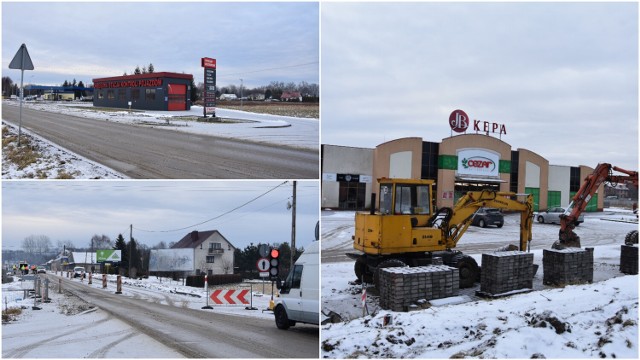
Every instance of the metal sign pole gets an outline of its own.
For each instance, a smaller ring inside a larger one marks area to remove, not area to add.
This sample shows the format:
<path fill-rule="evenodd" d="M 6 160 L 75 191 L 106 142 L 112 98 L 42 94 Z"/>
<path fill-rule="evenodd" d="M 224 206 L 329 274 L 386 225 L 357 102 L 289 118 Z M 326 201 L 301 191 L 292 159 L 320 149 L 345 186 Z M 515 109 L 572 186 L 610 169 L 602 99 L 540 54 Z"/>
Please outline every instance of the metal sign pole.
<path fill-rule="evenodd" d="M 23 97 L 23 92 L 24 94 L 23 87 L 24 67 L 24 57 L 23 55 L 22 62 L 21 76 L 20 95 L 20 102 L 19 121 L 19 125 L 18 142 L 17 146 L 20 147 L 21 143 L 21 131 L 22 117 Z"/>
<path fill-rule="evenodd" d="M 21 69 L 20 95 L 20 110 L 19 121 L 18 144 L 19 148 L 21 144 L 21 134 L 22 112 L 23 103 L 24 95 L 23 82 L 24 74 L 24 70 L 34 70 L 33 64 L 29 55 L 25 44 L 22 44 L 20 48 L 10 63 L 9 66 L 10 69 Z"/>

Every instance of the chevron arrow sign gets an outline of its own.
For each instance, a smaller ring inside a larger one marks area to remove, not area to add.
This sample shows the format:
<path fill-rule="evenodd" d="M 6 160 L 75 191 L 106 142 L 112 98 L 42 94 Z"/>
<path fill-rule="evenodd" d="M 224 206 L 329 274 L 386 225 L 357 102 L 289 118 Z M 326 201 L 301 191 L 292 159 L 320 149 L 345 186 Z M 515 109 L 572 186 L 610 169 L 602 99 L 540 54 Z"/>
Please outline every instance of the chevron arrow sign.
<path fill-rule="evenodd" d="M 240 290 L 229 290 L 217 289 L 211 293 L 210 297 L 213 302 L 218 305 L 241 305 L 250 304 L 246 297 L 250 291 L 248 289 Z"/>

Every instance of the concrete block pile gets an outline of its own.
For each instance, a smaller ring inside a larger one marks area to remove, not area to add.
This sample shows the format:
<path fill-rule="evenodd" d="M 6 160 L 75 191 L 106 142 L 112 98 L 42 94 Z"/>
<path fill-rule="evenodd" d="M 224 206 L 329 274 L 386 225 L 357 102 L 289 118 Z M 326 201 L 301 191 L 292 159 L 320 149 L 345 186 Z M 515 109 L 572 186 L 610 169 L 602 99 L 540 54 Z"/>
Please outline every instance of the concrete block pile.
<path fill-rule="evenodd" d="M 584 249 L 578 248 L 567 248 L 562 250 L 550 249 L 552 250 L 543 249 L 543 269 L 544 273 L 543 282 L 545 285 L 566 286 L 564 285 L 587 283 L 593 282 L 593 248 L 588 248 Z"/>
<path fill-rule="evenodd" d="M 620 272 L 633 275 L 638 274 L 638 247 L 629 245 L 621 245 Z"/>
<path fill-rule="evenodd" d="M 506 251 L 487 254 L 482 254 L 482 261 L 481 284 L 480 293 L 492 296 L 497 296 L 523 289 L 533 290 L 533 278 L 534 274 L 533 261 L 533 254 L 520 251 Z"/>
<path fill-rule="evenodd" d="M 419 300 L 424 299 L 428 300 L 448 297 L 457 295 L 459 288 L 459 273 L 458 269 L 444 265 L 430 265 L 419 267 L 408 267 L 384 268 L 380 270 L 380 282 L 379 286 L 380 296 L 380 304 L 381 308 L 394 311 L 407 311 L 411 305 Z"/>

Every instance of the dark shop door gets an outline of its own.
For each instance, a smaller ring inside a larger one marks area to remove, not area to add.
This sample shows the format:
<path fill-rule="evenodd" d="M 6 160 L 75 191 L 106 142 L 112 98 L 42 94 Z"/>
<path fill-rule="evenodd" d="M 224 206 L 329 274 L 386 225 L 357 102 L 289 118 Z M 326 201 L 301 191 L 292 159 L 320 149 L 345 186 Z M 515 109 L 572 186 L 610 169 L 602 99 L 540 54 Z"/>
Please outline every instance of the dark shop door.
<path fill-rule="evenodd" d="M 344 181 L 340 182 L 339 197 L 339 208 L 343 210 L 364 210 L 365 206 L 366 188 L 366 183 L 352 182 L 347 182 Z"/>
<path fill-rule="evenodd" d="M 186 110 L 186 85 L 182 84 L 168 84 L 168 110 L 173 111 Z"/>

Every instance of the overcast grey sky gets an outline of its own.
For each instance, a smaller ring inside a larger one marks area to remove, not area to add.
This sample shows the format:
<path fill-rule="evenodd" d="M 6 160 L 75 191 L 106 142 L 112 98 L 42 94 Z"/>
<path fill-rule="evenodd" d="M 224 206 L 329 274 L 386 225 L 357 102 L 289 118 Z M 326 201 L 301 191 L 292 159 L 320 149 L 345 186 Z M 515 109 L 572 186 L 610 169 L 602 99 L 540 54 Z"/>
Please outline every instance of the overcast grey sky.
<path fill-rule="evenodd" d="M 123 181 L 2 181 L 2 249 L 20 250 L 22 240 L 30 235 L 47 235 L 55 246 L 58 240 L 70 240 L 78 247 L 89 247 L 91 237 L 95 234 L 108 236 L 113 240 L 120 234 L 129 238 L 129 225 L 133 224 L 133 238 L 151 247 L 162 241 L 166 243 L 179 240 L 191 231 L 219 230 L 235 247 L 243 249 L 251 243 L 291 243 L 292 215 L 286 204 L 291 201 L 293 182 L 288 182 L 247 205 L 218 219 L 196 226 L 191 226 L 221 215 L 265 193 L 282 183 L 277 181 Z M 296 247 L 307 247 L 315 238 L 315 224 L 319 220 L 318 181 L 299 181 L 297 185 L 296 228 Z"/>
<path fill-rule="evenodd" d="M 217 58 L 217 84 L 221 86 L 232 84 L 240 85 L 240 77 L 248 87 L 268 85 L 270 81 L 319 83 L 319 3 L 247 3 L 191 3 L 149 2 L 127 3 L 114 2 L 100 3 L 32 3 L 2 2 L 2 75 L 11 77 L 16 84 L 20 82 L 20 70 L 8 70 L 8 65 L 22 43 L 26 44 L 35 67 L 35 71 L 25 71 L 25 83 L 60 85 L 66 80 L 76 80 L 90 83 L 92 78 L 131 74 L 137 65 L 142 68 L 152 62 L 156 71 L 193 73 L 196 83 L 203 81 L 203 70 L 200 66 L 200 58 L 207 57 Z"/>
<path fill-rule="evenodd" d="M 638 6 L 637 2 L 615 3 L 342 3 L 326 2 L 321 5 L 322 103 L 322 144 L 329 144 L 372 148 L 386 141 L 404 137 L 421 137 L 426 141 L 438 142 L 451 134 L 447 119 L 453 110 L 462 109 L 473 119 L 504 124 L 508 133 L 501 138 L 514 149 L 525 148 L 540 154 L 554 165 L 586 165 L 594 167 L 601 161 L 631 169 L 638 169 Z"/>

